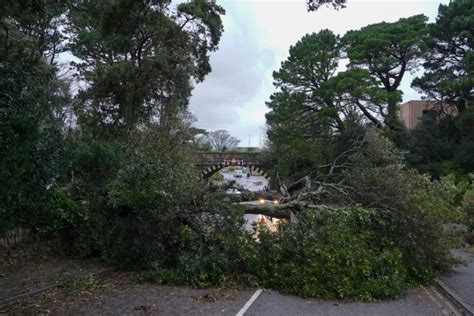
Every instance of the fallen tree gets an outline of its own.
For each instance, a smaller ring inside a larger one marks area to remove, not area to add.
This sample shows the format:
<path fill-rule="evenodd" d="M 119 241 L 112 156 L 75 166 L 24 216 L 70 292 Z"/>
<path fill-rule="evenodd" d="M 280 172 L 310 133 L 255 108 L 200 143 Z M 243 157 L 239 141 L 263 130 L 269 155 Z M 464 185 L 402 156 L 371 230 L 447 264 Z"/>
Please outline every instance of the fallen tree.
<path fill-rule="evenodd" d="M 350 148 L 344 151 L 335 158 L 331 163 L 318 166 L 309 174 L 302 177 L 286 186 L 278 177 L 279 191 L 251 191 L 239 185 L 234 180 L 224 186 L 224 190 L 233 189 L 237 190 L 241 194 L 227 194 L 232 202 L 241 204 L 245 214 L 260 214 L 272 217 L 284 219 L 290 219 L 291 214 L 297 217 L 300 212 L 305 209 L 319 209 L 322 207 L 327 207 L 328 202 L 332 205 L 338 204 L 330 198 L 337 195 L 338 202 L 349 201 L 351 194 L 355 189 L 353 186 L 346 184 L 343 176 L 341 176 L 343 170 L 350 167 L 348 160 L 350 156 L 362 148 L 363 143 L 362 139 L 357 139 Z M 246 204 L 247 201 L 259 201 L 264 200 L 272 201 L 273 203 Z"/>
<path fill-rule="evenodd" d="M 410 286 L 430 282 L 441 273 L 449 269 L 453 262 L 449 249 L 449 237 L 443 229 L 443 225 L 456 216 L 456 211 L 450 201 L 448 188 L 409 168 L 404 164 L 402 155 L 389 140 L 374 130 L 369 130 L 363 139 L 329 164 L 315 167 L 312 172 L 286 187 L 288 195 L 281 198 L 278 204 L 242 205 L 245 213 L 259 214 L 292 220 L 287 224 L 281 224 L 276 233 L 263 229 L 259 231 L 258 253 L 265 253 L 256 273 L 265 286 L 298 295 L 331 298 L 350 297 L 366 300 L 398 297 Z"/>

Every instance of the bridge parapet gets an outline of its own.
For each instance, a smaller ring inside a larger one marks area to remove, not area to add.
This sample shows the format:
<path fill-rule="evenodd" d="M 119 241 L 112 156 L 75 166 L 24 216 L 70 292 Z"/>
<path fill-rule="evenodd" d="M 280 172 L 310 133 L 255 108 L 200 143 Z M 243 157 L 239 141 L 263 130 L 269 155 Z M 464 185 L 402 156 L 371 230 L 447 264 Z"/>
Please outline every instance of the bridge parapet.
<path fill-rule="evenodd" d="M 196 158 L 195 162 L 196 166 L 201 167 L 218 165 L 230 161 L 243 161 L 244 165 L 248 165 L 261 166 L 263 163 L 263 158 L 261 152 L 195 152 L 195 156 Z"/>

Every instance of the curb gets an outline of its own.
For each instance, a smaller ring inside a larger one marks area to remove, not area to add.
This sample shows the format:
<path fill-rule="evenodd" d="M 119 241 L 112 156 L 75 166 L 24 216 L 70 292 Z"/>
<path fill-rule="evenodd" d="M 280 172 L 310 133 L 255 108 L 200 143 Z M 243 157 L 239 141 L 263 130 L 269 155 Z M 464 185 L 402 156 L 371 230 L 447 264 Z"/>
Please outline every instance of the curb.
<path fill-rule="evenodd" d="M 42 288 L 27 292 L 19 294 L 2 300 L 0 300 L 0 315 L 1 315 L 3 307 L 12 302 L 27 298 L 31 298 L 39 295 L 42 293 L 52 289 L 57 288 L 63 286 L 60 284 L 54 284 Z M 108 268 L 93 274 L 94 277 L 98 279 L 102 279 L 106 277 L 112 273 L 116 269 L 114 268 Z"/>
<path fill-rule="evenodd" d="M 450 289 L 448 287 L 445 283 L 438 279 L 437 278 L 435 286 L 452 304 L 453 302 L 454 306 L 458 308 L 462 315 L 470 316 L 474 316 L 474 308 L 467 304 L 462 301 L 461 298 Z"/>

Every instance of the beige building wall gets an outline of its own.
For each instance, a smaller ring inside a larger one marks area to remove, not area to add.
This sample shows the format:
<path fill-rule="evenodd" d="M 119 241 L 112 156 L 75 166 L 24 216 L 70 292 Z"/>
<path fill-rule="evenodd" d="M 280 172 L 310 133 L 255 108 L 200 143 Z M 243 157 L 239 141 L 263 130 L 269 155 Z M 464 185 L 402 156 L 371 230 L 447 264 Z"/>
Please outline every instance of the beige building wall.
<path fill-rule="evenodd" d="M 440 103 L 433 101 L 417 100 L 413 100 L 400 104 L 398 112 L 399 118 L 407 129 L 414 129 L 421 119 L 424 111 L 435 109 L 439 109 Z M 450 108 L 451 109 L 446 109 L 446 112 L 454 112 L 454 109 Z M 455 115 L 455 113 L 451 113 L 449 114 Z"/>

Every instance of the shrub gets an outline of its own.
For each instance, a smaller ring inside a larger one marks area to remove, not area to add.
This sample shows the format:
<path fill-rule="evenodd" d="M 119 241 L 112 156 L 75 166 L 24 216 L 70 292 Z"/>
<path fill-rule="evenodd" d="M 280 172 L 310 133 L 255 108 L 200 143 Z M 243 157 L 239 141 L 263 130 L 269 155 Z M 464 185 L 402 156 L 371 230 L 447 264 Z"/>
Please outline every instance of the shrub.
<path fill-rule="evenodd" d="M 472 190 L 467 191 L 464 196 L 462 202 L 461 211 L 463 215 L 463 220 L 467 227 L 467 230 L 466 241 L 471 244 L 474 244 L 474 189 L 470 189 Z"/>
<path fill-rule="evenodd" d="M 379 223 L 375 210 L 352 207 L 337 210 L 321 207 L 317 212 L 313 209 L 304 211 L 297 221 L 283 226 L 281 231 L 276 234 L 268 233 L 261 233 L 258 248 L 261 258 L 256 265 L 255 272 L 259 277 L 264 286 L 272 287 L 284 292 L 306 297 L 339 298 L 354 298 L 362 300 L 370 300 L 397 297 L 407 288 L 407 273 L 403 264 L 401 251 L 391 243 L 390 239 L 379 235 L 373 227 Z"/>
<path fill-rule="evenodd" d="M 115 259 L 119 259 L 128 266 L 146 268 L 147 270 L 142 279 L 148 281 L 164 284 L 184 284 L 198 287 L 217 286 L 234 283 L 247 283 L 254 278 L 250 274 L 250 263 L 249 258 L 256 257 L 254 240 L 243 228 L 243 214 L 236 206 L 231 206 L 225 198 L 217 193 L 200 192 L 203 193 L 194 200 L 199 207 L 192 216 L 187 215 L 185 221 L 177 220 L 173 222 L 171 218 L 167 218 L 165 214 L 172 214 L 163 209 L 157 210 L 154 216 L 146 215 L 148 226 L 136 220 L 131 221 L 144 230 L 142 232 L 137 229 L 122 231 L 121 236 L 115 239 L 117 248 L 111 248 L 114 252 Z M 128 251 L 133 244 L 132 252 Z"/>
<path fill-rule="evenodd" d="M 43 223 L 37 227 L 37 232 L 46 236 L 56 235 L 58 232 L 64 234 L 72 235 L 73 234 L 72 230 L 81 223 L 87 219 L 88 213 L 87 201 L 84 200 L 80 201 L 76 201 L 71 198 L 69 188 L 65 187 L 59 187 L 54 190 L 50 202 L 50 207 L 49 216 L 43 218 Z"/>
<path fill-rule="evenodd" d="M 364 149 L 350 157 L 352 165 L 345 173 L 347 184 L 353 187 L 352 200 L 366 207 L 375 208 L 383 219 L 385 224 L 381 229 L 380 234 L 392 242 L 401 251 L 403 262 L 411 279 L 416 282 L 424 282 L 432 280 L 437 274 L 449 268 L 453 262 L 449 250 L 449 240 L 443 230 L 443 224 L 458 218 L 458 214 L 452 202 L 452 193 L 448 187 L 438 182 L 433 182 L 426 176 L 419 174 L 415 171 L 406 167 L 400 154 L 389 140 L 382 136 L 376 130 L 369 130 L 366 136 Z"/>
<path fill-rule="evenodd" d="M 107 257 L 122 266 L 141 268 L 149 267 L 158 263 L 166 266 L 174 264 L 182 238 L 182 227 L 191 212 L 196 211 L 193 201 L 199 196 L 197 183 L 194 171 L 191 165 L 185 163 L 178 157 L 168 157 L 164 155 L 160 157 L 138 157 L 131 163 L 119 170 L 117 177 L 108 188 L 107 197 L 109 201 L 107 215 L 111 220 L 111 224 L 106 242 Z"/>
<path fill-rule="evenodd" d="M 201 222 L 206 228 L 206 234 L 199 234 L 194 230 L 184 227 L 184 241 L 182 250 L 179 256 L 176 268 L 180 275 L 180 283 L 201 287 L 210 285 L 219 286 L 226 284 L 240 283 L 247 284 L 255 278 L 250 274 L 251 258 L 256 256 L 254 241 L 249 233 L 242 229 L 244 222 L 243 213 L 236 208 L 223 205 L 219 206 L 214 202 L 209 201 L 207 212 L 200 216 Z"/>
<path fill-rule="evenodd" d="M 58 233 L 67 251 L 72 254 L 83 256 L 102 256 L 104 249 L 104 243 L 111 229 L 112 221 L 108 212 L 107 187 L 115 179 L 117 172 L 126 164 L 123 152 L 123 146 L 118 142 L 95 139 L 86 135 L 80 135 L 70 134 L 66 143 L 64 173 L 60 186 L 56 189 L 51 203 L 52 216 L 49 227 L 49 234 Z"/>

